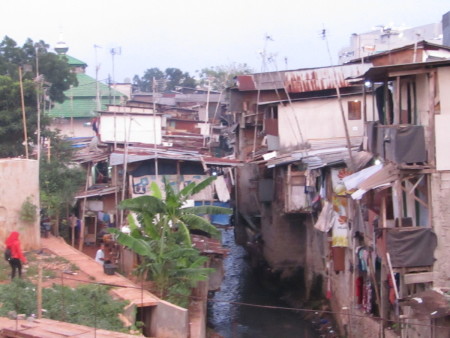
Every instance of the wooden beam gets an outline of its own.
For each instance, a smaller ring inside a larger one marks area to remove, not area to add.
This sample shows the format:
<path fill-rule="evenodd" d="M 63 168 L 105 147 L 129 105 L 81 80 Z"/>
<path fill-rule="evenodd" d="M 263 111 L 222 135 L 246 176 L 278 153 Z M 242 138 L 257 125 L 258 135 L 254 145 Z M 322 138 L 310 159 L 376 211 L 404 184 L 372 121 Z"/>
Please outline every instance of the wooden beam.
<path fill-rule="evenodd" d="M 400 122 L 400 115 L 401 111 L 400 106 L 401 108 L 400 101 L 401 81 L 400 77 L 396 77 L 395 84 L 395 88 L 393 104 L 393 110 L 394 110 L 392 114 L 393 118 L 392 120 L 394 125 L 395 124 L 399 124 Z"/>
<path fill-rule="evenodd" d="M 422 69 L 411 70 L 399 71 L 389 72 L 388 75 L 390 78 L 393 77 L 408 76 L 422 74 L 427 74 L 432 72 L 432 70 L 424 68 L 420 68 Z"/>
<path fill-rule="evenodd" d="M 437 76 L 436 72 L 434 71 L 429 73 L 428 80 L 429 78 L 429 98 L 428 96 L 429 102 L 429 113 L 428 136 L 428 162 L 431 166 L 435 167 L 436 160 L 435 159 L 435 102 L 435 98 L 436 92 L 435 83 Z"/>
<path fill-rule="evenodd" d="M 412 195 L 413 198 L 418 202 L 424 206 L 424 207 L 429 208 L 428 204 L 417 197 L 418 196 Z M 402 186 L 401 187 L 401 188 L 404 192 L 409 193 L 407 189 Z"/>
<path fill-rule="evenodd" d="M 433 272 L 424 272 L 420 273 L 413 273 L 405 274 L 404 276 L 404 280 L 405 284 L 409 284 L 426 283 L 433 282 Z"/>

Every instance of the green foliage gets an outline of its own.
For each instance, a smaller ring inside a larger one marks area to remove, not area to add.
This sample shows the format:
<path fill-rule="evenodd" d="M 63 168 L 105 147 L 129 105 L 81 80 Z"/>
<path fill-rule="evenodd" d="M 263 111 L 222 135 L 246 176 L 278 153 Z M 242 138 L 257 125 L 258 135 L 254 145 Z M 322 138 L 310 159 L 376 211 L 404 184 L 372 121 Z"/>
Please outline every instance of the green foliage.
<path fill-rule="evenodd" d="M 118 242 L 141 256 L 142 262 L 138 268 L 138 272 L 154 282 L 159 296 L 169 301 L 184 307 L 188 305 L 191 289 L 196 286 L 199 281 L 206 280 L 208 276 L 213 270 L 203 267 L 208 258 L 200 255 L 199 251 L 193 248 L 190 237 L 190 230 L 200 230 L 211 236 L 218 237 L 220 233 L 216 228 L 205 219 L 198 215 L 207 213 L 231 213 L 231 209 L 212 206 L 202 207 L 182 208 L 188 198 L 197 193 L 212 183 L 215 177 L 211 177 L 199 183 L 192 183 L 177 193 L 165 178 L 165 189 L 162 193 L 156 184 L 151 185 L 153 196 L 143 196 L 123 201 L 119 207 L 136 213 L 139 224 L 136 223 L 132 215 L 129 215 L 130 234 L 126 234 L 114 229 L 109 230 L 116 234 Z"/>
<path fill-rule="evenodd" d="M 223 89 L 234 85 L 233 78 L 238 75 L 250 74 L 254 72 L 247 64 L 232 63 L 227 65 L 223 65 L 206 68 L 201 69 L 198 73 L 200 80 L 199 82 L 200 86 L 205 86 L 210 85 L 213 90 L 217 90 L 219 91 Z"/>
<path fill-rule="evenodd" d="M 66 211 L 71 204 L 76 193 L 82 185 L 84 181 L 84 171 L 79 167 L 74 165 L 69 162 L 72 154 L 72 150 L 69 143 L 56 134 L 51 132 L 47 132 L 47 136 L 51 138 L 52 149 L 51 160 L 49 161 L 41 160 L 40 172 L 41 204 L 42 208 L 46 209 L 50 217 L 58 217 Z"/>
<path fill-rule="evenodd" d="M 196 80 L 190 76 L 188 72 L 183 72 L 177 68 L 168 68 L 163 72 L 158 68 L 154 67 L 146 70 L 144 74 L 141 78 L 136 74 L 133 79 L 133 83 L 140 91 L 149 92 L 153 92 L 153 79 L 157 81 L 158 84 L 157 91 L 160 92 L 164 90 L 175 90 L 179 87 L 195 88 L 196 84 Z"/>
<path fill-rule="evenodd" d="M 37 211 L 38 207 L 34 204 L 33 204 L 30 196 L 29 195 L 23 203 L 19 212 L 19 216 L 21 220 L 25 222 L 32 223 L 36 221 L 37 219 Z"/>
<path fill-rule="evenodd" d="M 37 126 L 37 91 L 41 99 L 47 98 L 46 102 L 39 102 L 43 108 L 44 103 L 48 106 L 52 102 L 62 102 L 65 98 L 63 91 L 70 89 L 70 85 L 77 85 L 76 75 L 71 72 L 66 60 L 55 54 L 48 51 L 49 46 L 42 41 L 35 43 L 29 38 L 22 47 L 18 46 L 15 41 L 6 36 L 0 43 L 0 157 L 16 157 L 25 153 L 23 142 L 24 138 L 19 79 L 19 67 L 22 67 L 22 80 L 23 84 L 26 121 L 28 138 L 27 142 L 36 144 L 35 134 Z M 49 123 L 49 119 L 45 115 L 41 115 L 41 128 L 43 131 Z M 40 81 L 36 83 L 36 59 L 38 59 Z M 30 66 L 30 71 L 25 71 L 26 65 Z"/>
<path fill-rule="evenodd" d="M 9 262 L 3 259 L 0 259 L 0 281 L 10 280 L 10 267 Z"/>
<path fill-rule="evenodd" d="M 29 315 L 36 312 L 36 299 L 35 286 L 29 282 L 17 278 L 7 284 L 0 285 L 0 302 L 2 305 L 0 308 L 0 316 L 7 316 L 9 311 L 14 311 L 19 314 L 24 314 Z"/>
<path fill-rule="evenodd" d="M 54 287 L 45 292 L 43 297 L 44 301 L 43 306 L 47 311 L 46 316 L 53 319 L 63 321 L 116 331 L 124 327 L 118 317 L 119 313 L 122 313 L 126 302 L 113 300 L 109 294 L 107 288 L 95 285 L 85 285 L 72 289 L 67 287 L 54 285 Z"/>
<path fill-rule="evenodd" d="M 86 285 L 78 287 L 74 289 L 63 286 L 54 285 L 52 288 L 47 288 L 43 289 L 43 302 L 42 307 L 46 310 L 43 314 L 46 318 L 99 328 L 118 331 L 124 328 L 118 317 L 119 313 L 122 313 L 126 302 L 113 300 L 106 287 L 94 285 Z M 14 311 L 28 315 L 36 312 L 36 288 L 32 283 L 19 279 L 15 279 L 11 283 L 0 285 L 0 316 L 7 316 L 9 311 Z"/>

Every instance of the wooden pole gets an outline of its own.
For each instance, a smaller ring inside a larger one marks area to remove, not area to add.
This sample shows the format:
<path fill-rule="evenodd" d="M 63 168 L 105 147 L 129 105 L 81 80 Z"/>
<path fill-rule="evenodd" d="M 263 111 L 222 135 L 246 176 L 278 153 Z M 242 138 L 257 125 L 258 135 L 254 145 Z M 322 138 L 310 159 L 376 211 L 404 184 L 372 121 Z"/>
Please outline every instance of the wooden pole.
<path fill-rule="evenodd" d="M 89 177 L 91 169 L 91 163 L 89 163 L 86 175 L 85 191 L 83 192 L 85 193 L 83 201 L 81 223 L 80 227 L 79 240 L 79 251 L 83 250 L 84 241 L 85 223 L 85 214 L 87 199 L 87 193 L 89 182 Z"/>
<path fill-rule="evenodd" d="M 42 318 L 42 267 L 40 263 L 38 265 L 38 274 L 37 293 L 37 318 L 40 319 Z"/>
<path fill-rule="evenodd" d="M 22 113 L 23 121 L 24 141 L 26 157 L 27 160 L 29 158 L 28 145 L 28 138 L 27 131 L 26 116 L 24 98 L 23 84 L 22 77 L 22 67 L 19 67 L 19 81 L 20 87 L 21 101 Z"/>

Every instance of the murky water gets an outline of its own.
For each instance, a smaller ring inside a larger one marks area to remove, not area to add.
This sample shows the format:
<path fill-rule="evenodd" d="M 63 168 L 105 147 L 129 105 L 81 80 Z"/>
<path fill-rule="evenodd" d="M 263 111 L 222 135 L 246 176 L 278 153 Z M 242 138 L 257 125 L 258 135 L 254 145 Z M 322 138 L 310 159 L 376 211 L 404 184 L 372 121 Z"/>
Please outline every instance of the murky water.
<path fill-rule="evenodd" d="M 222 237 L 223 245 L 231 251 L 224 262 L 225 274 L 220 291 L 216 292 L 214 296 L 208 304 L 208 326 L 225 338 L 277 338 L 304 337 L 311 338 L 318 337 L 317 333 L 312 330 L 307 323 L 303 321 L 298 313 L 289 310 L 269 309 L 232 303 L 241 303 L 271 306 L 289 307 L 279 300 L 261 285 L 252 271 L 245 258 L 246 254 L 244 249 L 234 243 L 233 228 L 223 230 Z"/>

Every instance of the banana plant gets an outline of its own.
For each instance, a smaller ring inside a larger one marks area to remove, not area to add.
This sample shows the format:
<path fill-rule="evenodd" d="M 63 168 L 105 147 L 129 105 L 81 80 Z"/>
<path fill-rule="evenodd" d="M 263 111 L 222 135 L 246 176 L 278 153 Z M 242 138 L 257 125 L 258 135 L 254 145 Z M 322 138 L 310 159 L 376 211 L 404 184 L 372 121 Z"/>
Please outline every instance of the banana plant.
<path fill-rule="evenodd" d="M 209 214 L 230 214 L 232 209 L 208 205 L 192 207 L 184 207 L 187 200 L 211 184 L 216 177 L 210 177 L 199 183 L 191 183 L 178 192 L 173 189 L 168 180 L 164 178 L 164 191 L 162 192 L 154 181 L 151 185 L 152 194 L 122 201 L 119 207 L 132 212 L 127 218 L 130 229 L 129 235 L 116 229 L 109 230 L 115 234 L 118 242 L 127 247 L 141 257 L 141 263 L 136 271 L 142 276 L 153 281 L 157 289 L 157 295 L 181 306 L 187 306 L 191 289 L 200 281 L 206 280 L 213 269 L 204 268 L 208 258 L 201 255 L 197 249 L 193 248 L 190 235 L 190 230 L 200 230 L 210 236 L 216 238 L 220 238 L 220 231 L 206 219 L 202 216 Z"/>

